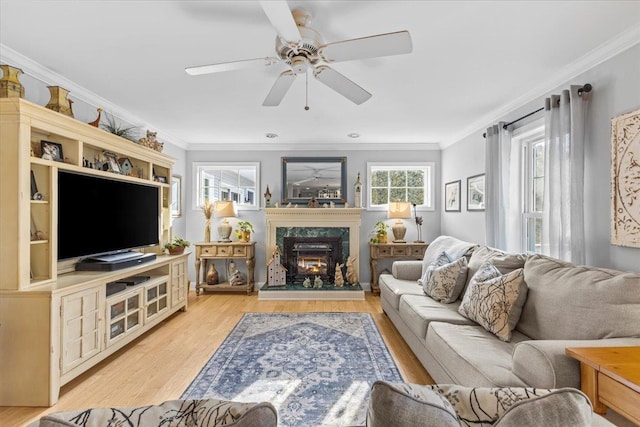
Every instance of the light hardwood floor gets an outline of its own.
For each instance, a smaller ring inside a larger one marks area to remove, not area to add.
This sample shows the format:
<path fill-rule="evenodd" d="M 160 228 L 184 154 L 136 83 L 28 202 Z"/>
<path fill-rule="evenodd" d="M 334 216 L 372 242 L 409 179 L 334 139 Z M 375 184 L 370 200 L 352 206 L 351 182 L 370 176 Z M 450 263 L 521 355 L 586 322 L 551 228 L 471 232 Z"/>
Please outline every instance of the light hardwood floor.
<path fill-rule="evenodd" d="M 243 294 L 209 293 L 198 296 L 191 290 L 188 311 L 177 313 L 157 327 L 61 388 L 59 402 L 50 408 L 12 407 L 0 407 L 0 426 L 21 426 L 51 412 L 99 406 L 133 406 L 158 403 L 179 397 L 220 345 L 244 313 L 251 312 L 364 312 L 371 313 L 406 382 L 433 384 L 432 380 L 381 309 L 379 298 L 367 292 L 365 301 L 258 301 L 256 294 L 249 296 Z"/>

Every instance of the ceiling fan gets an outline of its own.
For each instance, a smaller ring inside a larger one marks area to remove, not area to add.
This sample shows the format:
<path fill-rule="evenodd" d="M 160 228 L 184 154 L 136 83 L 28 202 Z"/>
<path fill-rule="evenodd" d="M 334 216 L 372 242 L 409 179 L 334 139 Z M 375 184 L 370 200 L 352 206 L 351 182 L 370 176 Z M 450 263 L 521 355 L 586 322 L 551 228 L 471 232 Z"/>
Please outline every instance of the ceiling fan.
<path fill-rule="evenodd" d="M 278 106 L 298 75 L 306 75 L 308 71 L 312 71 L 314 77 L 322 83 L 359 105 L 371 98 L 371 94 L 342 74 L 325 64 L 337 62 L 410 53 L 413 49 L 409 31 L 400 31 L 329 43 L 325 43 L 319 33 L 310 26 L 311 16 L 308 12 L 298 9 L 291 11 L 286 1 L 274 1 L 268 0 L 259 2 L 277 33 L 275 49 L 277 57 L 266 57 L 205 65 L 186 68 L 186 72 L 191 75 L 199 75 L 239 69 L 261 64 L 267 66 L 283 63 L 290 67 L 280 74 L 263 102 L 263 106 Z"/>

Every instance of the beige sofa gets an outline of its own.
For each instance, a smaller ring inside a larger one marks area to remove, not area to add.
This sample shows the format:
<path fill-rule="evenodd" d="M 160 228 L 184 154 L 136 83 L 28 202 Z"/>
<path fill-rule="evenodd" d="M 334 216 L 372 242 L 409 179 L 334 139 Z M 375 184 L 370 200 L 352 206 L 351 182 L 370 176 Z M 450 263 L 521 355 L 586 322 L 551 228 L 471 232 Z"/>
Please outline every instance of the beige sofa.
<path fill-rule="evenodd" d="M 539 255 L 508 254 L 483 246 L 479 246 L 442 235 L 429 245 L 423 261 L 398 261 L 393 264 L 391 274 L 382 274 L 379 279 L 382 308 L 434 380 L 438 383 L 450 383 L 473 387 L 534 387 L 543 388 L 580 387 L 580 369 L 577 361 L 565 355 L 565 347 L 596 346 L 640 346 L 640 274 L 577 266 Z M 503 274 L 522 267 L 527 290 L 521 314 L 509 342 L 503 341 L 474 322 L 459 313 L 460 299 L 450 304 L 442 304 L 428 297 L 417 282 L 425 268 L 444 251 L 453 256 L 464 256 L 468 257 L 467 286 L 480 265 L 489 259 Z"/>

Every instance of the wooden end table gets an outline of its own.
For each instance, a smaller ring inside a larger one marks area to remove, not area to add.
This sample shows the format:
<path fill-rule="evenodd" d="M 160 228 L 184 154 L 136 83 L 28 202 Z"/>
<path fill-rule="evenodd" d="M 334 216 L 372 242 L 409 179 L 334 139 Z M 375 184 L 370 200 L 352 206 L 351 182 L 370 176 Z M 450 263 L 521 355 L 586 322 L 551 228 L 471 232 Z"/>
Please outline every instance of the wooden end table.
<path fill-rule="evenodd" d="M 609 407 L 640 426 L 640 347 L 599 347 L 579 348 L 566 348 L 566 354 L 580 361 L 581 375 L 581 390 L 589 397 L 596 413 L 604 415 Z"/>
<path fill-rule="evenodd" d="M 208 291 L 241 291 L 245 288 L 248 296 L 253 291 L 254 283 L 255 251 L 256 242 L 200 242 L 194 244 L 195 248 L 196 290 L 196 295 L 199 295 L 201 289 Z M 228 281 L 213 285 L 208 285 L 206 282 L 207 262 L 213 262 L 216 260 L 235 261 L 244 260 L 246 267 L 246 281 L 245 285 L 235 286 L 230 285 Z M 203 265 L 202 277 L 200 274 L 201 268 L 201 263 Z"/>
<path fill-rule="evenodd" d="M 422 260 L 424 256 L 427 247 L 427 243 L 423 242 L 391 243 L 370 243 L 370 258 L 371 280 L 371 290 L 374 295 L 380 295 L 377 270 L 378 259 L 397 259 Z"/>

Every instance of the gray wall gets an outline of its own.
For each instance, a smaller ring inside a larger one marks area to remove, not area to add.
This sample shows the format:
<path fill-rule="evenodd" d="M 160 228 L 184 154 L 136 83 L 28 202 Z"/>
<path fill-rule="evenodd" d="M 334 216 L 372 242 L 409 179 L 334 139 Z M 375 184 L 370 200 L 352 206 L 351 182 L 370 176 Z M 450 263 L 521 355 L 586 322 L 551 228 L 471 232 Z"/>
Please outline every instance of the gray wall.
<path fill-rule="evenodd" d="M 417 162 L 422 161 L 435 163 L 435 211 L 419 211 L 418 215 L 423 215 L 423 240 L 430 241 L 440 234 L 440 150 L 408 151 L 379 150 L 371 151 L 343 151 L 337 152 L 319 151 L 187 151 L 186 156 L 187 173 L 185 187 L 190 189 L 186 195 L 187 203 L 185 212 L 187 225 L 186 234 L 187 239 L 193 242 L 202 241 L 205 220 L 201 210 L 192 210 L 193 162 L 213 161 L 248 162 L 260 162 L 260 206 L 264 204 L 262 195 L 268 185 L 272 194 L 272 203 L 281 199 L 281 157 L 299 157 L 316 156 L 321 157 L 342 156 L 347 157 L 347 199 L 351 207 L 354 202 L 353 186 L 359 171 L 364 185 L 363 206 L 366 206 L 367 172 L 367 162 Z M 258 242 L 256 248 L 256 283 L 261 284 L 266 281 L 266 221 L 263 211 L 240 211 L 239 216 L 244 220 L 249 220 L 253 223 L 255 231 L 252 239 Z M 363 211 L 361 218 L 361 238 L 359 255 L 360 269 L 360 282 L 367 286 L 370 280 L 368 239 L 376 221 L 381 220 L 391 223 L 386 217 L 386 211 Z M 406 220 L 407 230 L 406 240 L 411 241 L 417 239 L 417 229 L 413 220 Z M 189 276 L 193 282 L 195 278 L 195 268 L 191 261 Z M 390 267 L 390 264 L 380 262 L 379 268 Z"/>
<path fill-rule="evenodd" d="M 640 249 L 614 246 L 610 244 L 610 146 L 611 117 L 637 109 L 640 105 L 640 44 L 631 48 L 579 75 L 549 93 L 556 93 L 572 84 L 591 83 L 594 87 L 588 114 L 589 122 L 586 133 L 588 138 L 585 149 L 585 212 L 586 262 L 590 265 L 625 270 L 640 271 Z M 442 183 L 462 179 L 462 213 L 442 213 L 442 233 L 451 235 L 474 242 L 485 243 L 484 212 L 466 212 L 466 177 L 484 172 L 484 128 L 442 151 Z M 500 118 L 508 122 L 543 106 L 543 96 L 536 100 Z M 537 114 L 534 119 L 542 116 Z"/>

